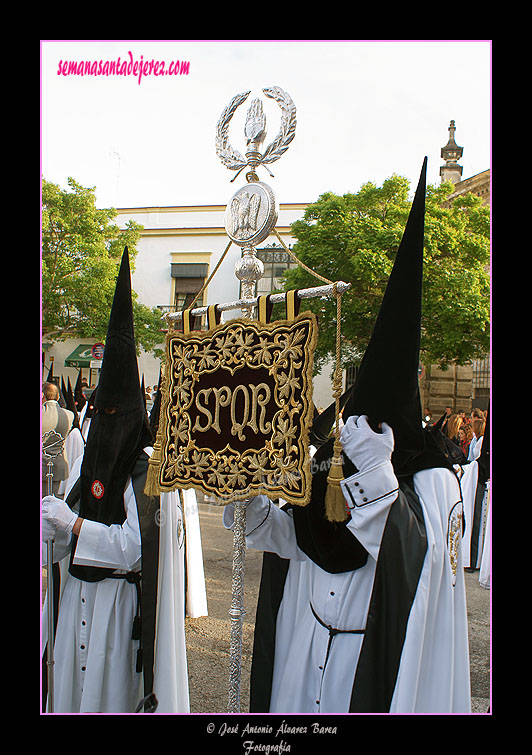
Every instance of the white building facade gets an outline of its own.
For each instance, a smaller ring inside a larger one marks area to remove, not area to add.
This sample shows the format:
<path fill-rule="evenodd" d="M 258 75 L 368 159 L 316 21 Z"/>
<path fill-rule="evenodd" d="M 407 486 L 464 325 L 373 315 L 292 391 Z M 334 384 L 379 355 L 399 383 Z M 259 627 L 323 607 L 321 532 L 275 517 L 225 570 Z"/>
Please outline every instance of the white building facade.
<path fill-rule="evenodd" d="M 212 273 L 230 242 L 224 226 L 225 205 L 124 208 L 117 210 L 116 224 L 123 229 L 130 219 L 143 226 L 137 248 L 132 285 L 142 303 L 150 307 L 158 307 L 162 313 L 180 310 L 189 305 Z M 45 351 L 43 374 L 45 378 L 52 363 L 54 377 L 69 378 L 75 384 L 80 368 L 89 385 L 98 383 L 98 362 L 91 354 L 92 344 L 86 340 L 71 340 L 44 347 Z M 195 306 L 210 305 L 240 299 L 240 283 L 235 274 L 235 264 L 242 254 L 239 246 L 231 244 L 226 256 L 210 283 Z M 280 280 L 284 268 L 295 265 L 275 236 L 272 235 L 257 247 L 258 256 L 263 260 L 265 268 L 263 277 L 256 288 L 260 295 L 282 287 Z M 276 231 L 289 249 L 295 242 L 290 230 L 291 223 L 303 216 L 307 204 L 280 204 Z M 142 352 L 139 357 L 139 371 L 147 387 L 158 383 L 160 361 L 151 354 Z M 326 369 L 314 381 L 314 403 L 325 408 L 332 400 L 330 369 Z M 240 310 L 224 313 L 223 318 L 240 316 Z"/>

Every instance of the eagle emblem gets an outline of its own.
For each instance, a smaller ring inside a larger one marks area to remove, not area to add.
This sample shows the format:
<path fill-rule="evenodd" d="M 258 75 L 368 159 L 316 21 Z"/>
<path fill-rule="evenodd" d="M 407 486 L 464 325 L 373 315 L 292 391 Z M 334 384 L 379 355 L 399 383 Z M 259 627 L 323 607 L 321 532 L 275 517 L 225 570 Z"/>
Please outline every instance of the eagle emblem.
<path fill-rule="evenodd" d="M 258 215 L 261 202 L 261 198 L 259 194 L 253 193 L 244 190 L 240 193 L 233 197 L 231 204 L 232 234 L 234 237 L 243 240 L 248 239 L 254 235 L 258 229 L 257 226 Z"/>
<path fill-rule="evenodd" d="M 254 181 L 246 184 L 235 193 L 226 207 L 225 220 L 226 231 L 233 242 L 242 247 L 252 246 L 263 241 L 271 232 L 277 222 L 279 207 L 271 187 L 261 181 Z"/>

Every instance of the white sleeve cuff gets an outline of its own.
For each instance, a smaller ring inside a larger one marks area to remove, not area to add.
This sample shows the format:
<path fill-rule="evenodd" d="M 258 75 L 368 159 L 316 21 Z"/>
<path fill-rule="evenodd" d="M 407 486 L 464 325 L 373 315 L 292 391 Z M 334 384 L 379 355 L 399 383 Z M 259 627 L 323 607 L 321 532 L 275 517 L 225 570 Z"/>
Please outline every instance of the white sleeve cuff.
<path fill-rule="evenodd" d="M 102 524 L 84 519 L 78 537 L 73 563 L 77 565 L 93 565 L 99 559 L 95 558 L 98 551 Z"/>
<path fill-rule="evenodd" d="M 392 463 L 389 461 L 383 463 L 362 472 L 357 473 L 348 478 L 341 481 L 341 485 L 349 509 L 365 506 L 381 500 L 392 494 L 396 493 L 399 487 L 397 479 L 394 472 Z"/>

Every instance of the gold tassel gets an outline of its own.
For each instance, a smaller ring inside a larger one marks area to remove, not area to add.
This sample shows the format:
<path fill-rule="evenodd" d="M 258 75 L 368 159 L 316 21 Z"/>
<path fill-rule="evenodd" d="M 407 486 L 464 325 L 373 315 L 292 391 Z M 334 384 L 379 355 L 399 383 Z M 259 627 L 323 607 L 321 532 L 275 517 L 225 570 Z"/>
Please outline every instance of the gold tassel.
<path fill-rule="evenodd" d="M 333 522 L 344 522 L 349 516 L 347 506 L 340 483 L 344 476 L 341 455 L 341 444 L 337 438 L 334 445 L 334 453 L 327 481 L 327 487 L 325 501 L 325 511 L 327 520 Z"/>
<path fill-rule="evenodd" d="M 336 402 L 335 421 L 335 434 L 334 451 L 330 469 L 327 479 L 327 487 L 325 499 L 325 514 L 327 519 L 332 522 L 341 522 L 346 520 L 349 515 L 340 482 L 344 478 L 341 454 L 342 450 L 340 439 L 339 417 L 340 413 L 339 406 L 339 399 L 341 394 L 342 380 L 340 351 L 341 347 L 341 295 L 337 291 L 336 282 L 333 289 L 337 299 L 337 316 L 336 321 L 337 325 L 336 342 L 336 361 L 333 382 L 333 396 Z"/>
<path fill-rule="evenodd" d="M 166 425 L 165 419 L 166 409 L 168 401 L 168 384 L 165 366 L 161 364 L 161 380 L 158 389 L 161 393 L 160 415 L 157 433 L 153 446 L 153 452 L 149 460 L 144 492 L 147 496 L 159 496 L 161 492 L 161 488 L 159 482 L 159 477 L 162 460 L 161 452 L 162 440 Z"/>
<path fill-rule="evenodd" d="M 153 458 L 153 454 L 149 461 L 144 492 L 147 496 L 159 496 L 161 492 L 158 479 L 159 473 L 159 460 L 152 462 Z"/>

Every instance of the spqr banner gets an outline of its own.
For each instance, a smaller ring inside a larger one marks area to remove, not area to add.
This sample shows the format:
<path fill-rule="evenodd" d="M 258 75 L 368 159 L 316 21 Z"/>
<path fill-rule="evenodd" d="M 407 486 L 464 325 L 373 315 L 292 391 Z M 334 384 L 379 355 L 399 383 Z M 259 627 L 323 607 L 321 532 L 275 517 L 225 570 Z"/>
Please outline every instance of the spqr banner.
<path fill-rule="evenodd" d="M 313 355 L 317 336 L 317 324 L 314 314 L 307 312 L 289 319 L 272 322 L 265 316 L 264 297 L 259 297 L 259 320 L 233 319 L 202 332 L 187 329 L 188 317 L 184 317 L 184 332 L 169 332 L 166 341 L 166 369 L 162 387 L 162 399 L 158 433 L 150 463 L 146 492 L 170 491 L 179 488 L 194 488 L 227 502 L 245 499 L 260 493 L 298 505 L 305 505 L 309 502 L 311 482 L 309 448 L 309 433 L 313 415 L 312 388 Z"/>

